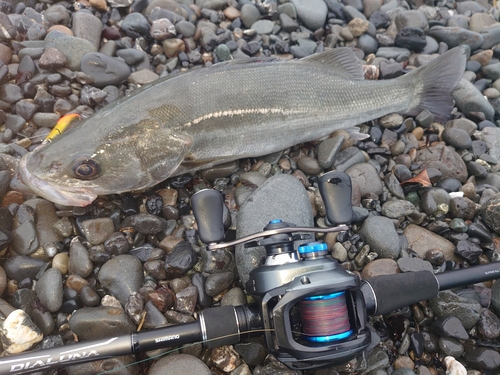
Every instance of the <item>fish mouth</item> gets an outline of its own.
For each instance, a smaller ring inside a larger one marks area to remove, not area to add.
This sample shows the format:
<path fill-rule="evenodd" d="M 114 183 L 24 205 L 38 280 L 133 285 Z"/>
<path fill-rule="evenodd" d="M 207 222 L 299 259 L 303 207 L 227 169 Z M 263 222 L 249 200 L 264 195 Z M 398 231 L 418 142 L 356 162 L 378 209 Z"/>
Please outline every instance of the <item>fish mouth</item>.
<path fill-rule="evenodd" d="M 76 206 L 83 207 L 89 205 L 97 198 L 98 195 L 84 188 L 63 188 L 47 181 L 40 179 L 31 173 L 27 167 L 28 159 L 32 153 L 28 153 L 21 158 L 19 165 L 18 173 L 21 181 L 37 195 L 58 204 L 66 206 Z"/>

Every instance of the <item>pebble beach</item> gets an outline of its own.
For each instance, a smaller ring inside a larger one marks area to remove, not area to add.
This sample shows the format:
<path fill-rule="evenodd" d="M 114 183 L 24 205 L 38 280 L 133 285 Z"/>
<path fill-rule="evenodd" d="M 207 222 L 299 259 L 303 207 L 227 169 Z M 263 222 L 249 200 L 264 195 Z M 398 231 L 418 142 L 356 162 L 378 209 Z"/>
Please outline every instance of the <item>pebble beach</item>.
<path fill-rule="evenodd" d="M 500 4 L 491 1 L 413 0 L 0 0 L 0 360 L 29 350 L 36 350 L 194 321 L 203 308 L 254 302 L 244 289 L 249 273 L 263 257 L 263 248 L 246 249 L 242 246 L 209 252 L 199 240 L 190 197 L 199 190 L 213 188 L 224 194 L 227 241 L 260 231 L 270 219 L 279 219 L 302 226 L 325 227 L 325 208 L 317 184 L 320 175 L 333 169 L 347 173 L 352 178 L 353 221 L 348 231 L 317 236 L 340 266 L 363 278 L 425 270 L 439 273 L 500 261 Z M 102 196 L 86 208 L 62 206 L 10 187 L 21 157 L 39 146 L 64 115 L 77 114 L 84 120 L 103 107 L 160 78 L 229 61 L 250 58 L 287 60 L 303 58 L 332 48 L 351 47 L 362 64 L 366 80 L 387 80 L 403 76 L 456 46 L 465 46 L 467 57 L 466 71 L 452 93 L 455 105 L 448 121 L 440 121 L 427 109 L 413 116 L 391 114 L 358 126 L 365 140 L 352 139 L 350 132 L 339 130 L 321 139 L 258 158 L 246 158 L 187 175 L 175 176 L 146 191 Z M 500 375 L 500 282 L 486 282 L 441 292 L 435 298 L 369 319 L 373 339 L 367 355 L 340 366 L 300 372 L 288 369 L 269 352 L 259 334 L 234 345 L 208 350 L 197 344 L 145 353 L 141 356 L 125 356 L 33 374 L 86 375 L 108 374 L 327 375 Z"/>

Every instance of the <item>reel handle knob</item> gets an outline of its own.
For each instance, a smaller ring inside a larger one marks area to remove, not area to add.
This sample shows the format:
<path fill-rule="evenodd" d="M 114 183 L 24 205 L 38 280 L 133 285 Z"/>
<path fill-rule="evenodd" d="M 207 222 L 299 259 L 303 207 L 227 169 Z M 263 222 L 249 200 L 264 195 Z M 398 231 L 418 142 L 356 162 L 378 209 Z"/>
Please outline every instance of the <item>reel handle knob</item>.
<path fill-rule="evenodd" d="M 225 235 L 223 220 L 223 211 L 224 207 L 222 195 L 218 191 L 210 189 L 205 189 L 199 191 L 192 196 L 191 203 L 194 215 L 198 225 L 198 231 L 200 239 L 203 243 L 208 244 L 221 242 Z"/>
<path fill-rule="evenodd" d="M 327 218 L 331 225 L 347 224 L 351 222 L 353 214 L 352 208 L 351 197 L 352 186 L 350 176 L 343 172 L 337 171 L 332 171 L 323 175 L 318 182 L 320 193 L 325 204 Z"/>

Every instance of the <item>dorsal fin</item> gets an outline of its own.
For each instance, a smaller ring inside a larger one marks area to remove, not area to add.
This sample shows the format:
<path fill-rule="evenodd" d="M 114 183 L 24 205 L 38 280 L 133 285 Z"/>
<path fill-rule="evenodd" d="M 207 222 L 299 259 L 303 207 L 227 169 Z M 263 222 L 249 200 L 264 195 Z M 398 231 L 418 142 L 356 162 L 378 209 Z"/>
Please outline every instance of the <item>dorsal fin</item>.
<path fill-rule="evenodd" d="M 356 80 L 364 80 L 364 75 L 361 64 L 354 52 L 351 48 L 343 47 L 341 48 L 337 48 L 303 58 L 299 61 L 314 64 L 316 64 L 333 69 L 340 75 L 347 79 Z"/>

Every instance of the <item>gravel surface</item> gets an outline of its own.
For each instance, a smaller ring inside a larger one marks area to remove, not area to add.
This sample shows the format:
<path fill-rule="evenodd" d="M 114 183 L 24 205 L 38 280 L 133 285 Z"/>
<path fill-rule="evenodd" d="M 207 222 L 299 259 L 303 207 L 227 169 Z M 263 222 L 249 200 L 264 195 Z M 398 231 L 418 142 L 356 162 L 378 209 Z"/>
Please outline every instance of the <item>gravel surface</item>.
<path fill-rule="evenodd" d="M 263 254 L 261 249 L 228 249 L 209 253 L 199 241 L 189 199 L 194 192 L 207 187 L 223 192 L 227 209 L 228 239 L 253 233 L 275 217 L 301 225 L 325 226 L 325 209 L 317 187 L 318 176 L 331 169 L 345 171 L 353 180 L 354 219 L 349 232 L 317 236 L 343 267 L 365 277 L 423 270 L 442 271 L 500 261 L 500 35 L 499 10 L 490 1 L 418 0 L 86 0 L 76 1 L 0 0 L 0 338 L 4 355 L 131 332 L 193 321 L 198 311 L 212 306 L 245 304 L 253 298 L 244 293 L 244 282 Z M 60 206 L 8 187 L 21 156 L 37 147 L 63 115 L 74 113 L 86 117 L 145 84 L 165 76 L 234 59 L 271 56 L 284 60 L 300 58 L 331 48 L 350 46 L 363 63 L 366 79 L 389 79 L 401 76 L 459 44 L 468 46 L 467 69 L 453 93 L 455 104 L 450 120 L 440 124 L 426 109 L 413 117 L 392 114 L 359 127 L 369 138 L 357 142 L 346 131 L 337 131 L 327 138 L 254 159 L 244 159 L 197 173 L 172 178 L 145 192 L 100 197 L 86 208 Z M 175 350 L 166 356 L 139 363 L 130 355 L 60 370 L 60 374 L 142 374 L 325 374 L 352 373 L 376 375 L 499 374 L 500 282 L 487 282 L 440 293 L 437 297 L 370 320 L 374 342 L 365 362 L 357 360 L 347 366 L 304 372 L 288 370 L 268 352 L 261 337 L 208 351 L 199 344 Z M 151 358 L 168 350 L 147 353 Z"/>

